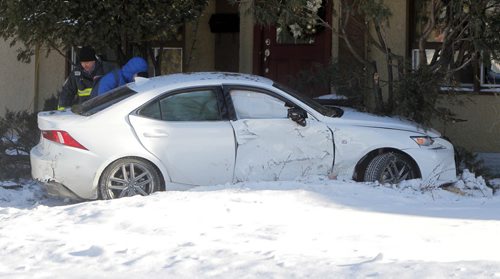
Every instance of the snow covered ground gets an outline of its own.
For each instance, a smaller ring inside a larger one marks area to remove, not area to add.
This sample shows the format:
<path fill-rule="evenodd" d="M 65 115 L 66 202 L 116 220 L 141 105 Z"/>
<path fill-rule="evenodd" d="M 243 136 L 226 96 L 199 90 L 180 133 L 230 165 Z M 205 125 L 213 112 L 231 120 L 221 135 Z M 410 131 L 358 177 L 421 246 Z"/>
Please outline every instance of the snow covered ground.
<path fill-rule="evenodd" d="M 198 187 L 188 191 L 160 192 L 148 197 L 139 196 L 117 200 L 75 203 L 46 197 L 38 184 L 27 180 L 19 184 L 0 181 L 0 234 L 0 278 L 500 278 L 500 195 L 493 195 L 483 188 L 467 191 L 483 182 L 469 174 L 458 185 L 466 195 L 459 195 L 440 189 L 421 191 L 419 181 L 410 182 L 399 188 L 314 177 L 302 181 L 246 183 Z"/>

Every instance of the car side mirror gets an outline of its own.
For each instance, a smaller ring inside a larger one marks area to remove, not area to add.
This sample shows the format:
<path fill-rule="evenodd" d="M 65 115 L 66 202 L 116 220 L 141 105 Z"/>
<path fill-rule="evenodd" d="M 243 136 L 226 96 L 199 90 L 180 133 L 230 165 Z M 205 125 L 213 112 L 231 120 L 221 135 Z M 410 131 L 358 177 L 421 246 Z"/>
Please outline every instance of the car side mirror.
<path fill-rule="evenodd" d="M 306 125 L 306 118 L 308 117 L 307 113 L 304 109 L 296 107 L 293 107 L 288 109 L 288 118 L 295 122 L 299 125 L 305 127 Z"/>

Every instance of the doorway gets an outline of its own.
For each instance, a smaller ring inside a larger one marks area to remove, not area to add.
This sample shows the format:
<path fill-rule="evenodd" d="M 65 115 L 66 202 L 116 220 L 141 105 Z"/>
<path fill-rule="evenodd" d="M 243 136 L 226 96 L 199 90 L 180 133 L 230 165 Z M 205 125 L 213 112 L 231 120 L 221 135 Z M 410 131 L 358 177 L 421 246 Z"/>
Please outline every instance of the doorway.
<path fill-rule="evenodd" d="M 293 81 L 299 72 L 309 70 L 318 65 L 325 65 L 331 62 L 332 44 L 332 32 L 327 28 L 323 28 L 311 36 L 295 38 L 290 28 L 283 30 L 274 26 L 265 27 L 256 25 L 254 28 L 254 56 L 253 66 L 255 74 L 266 77 L 288 86 L 293 87 Z M 324 20 L 330 24 L 332 15 L 332 5 L 331 1 L 323 0 L 324 10 Z M 326 86 L 319 86 L 320 88 L 311 88 L 304 93 L 312 97 L 330 93 L 328 88 L 321 88 Z"/>

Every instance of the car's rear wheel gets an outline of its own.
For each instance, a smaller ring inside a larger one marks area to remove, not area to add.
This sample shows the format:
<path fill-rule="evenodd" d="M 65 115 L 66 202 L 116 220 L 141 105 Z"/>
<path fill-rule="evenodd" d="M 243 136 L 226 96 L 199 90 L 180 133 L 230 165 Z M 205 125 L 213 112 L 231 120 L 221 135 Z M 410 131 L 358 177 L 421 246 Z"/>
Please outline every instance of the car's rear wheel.
<path fill-rule="evenodd" d="M 136 158 L 123 158 L 114 162 L 106 168 L 101 177 L 99 185 L 99 189 L 102 199 L 113 199 L 130 196 L 139 195 L 146 196 L 160 189 L 160 177 L 155 167 L 147 161 Z"/>
<path fill-rule="evenodd" d="M 404 180 L 407 180 L 417 178 L 417 172 L 416 168 L 412 162 L 405 156 L 401 154 L 392 152 L 381 154 L 373 158 L 368 165 L 365 173 L 364 180 L 367 181 L 377 181 L 381 183 L 385 183 L 396 184 Z"/>

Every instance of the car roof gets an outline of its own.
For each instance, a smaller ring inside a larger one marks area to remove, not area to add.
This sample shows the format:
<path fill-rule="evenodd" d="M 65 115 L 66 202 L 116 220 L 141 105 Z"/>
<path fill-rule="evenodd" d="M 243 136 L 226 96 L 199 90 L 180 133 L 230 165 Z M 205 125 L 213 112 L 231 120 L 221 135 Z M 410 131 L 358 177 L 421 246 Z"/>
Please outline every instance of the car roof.
<path fill-rule="evenodd" d="M 141 91 L 166 86 L 174 86 L 177 84 L 183 84 L 190 83 L 197 84 L 201 82 L 211 81 L 208 83 L 227 83 L 250 84 L 258 83 L 267 85 L 271 85 L 275 82 L 267 78 L 249 74 L 225 72 L 194 72 L 192 73 L 181 73 L 158 76 L 133 83 L 129 85 L 132 89 L 137 89 Z"/>

